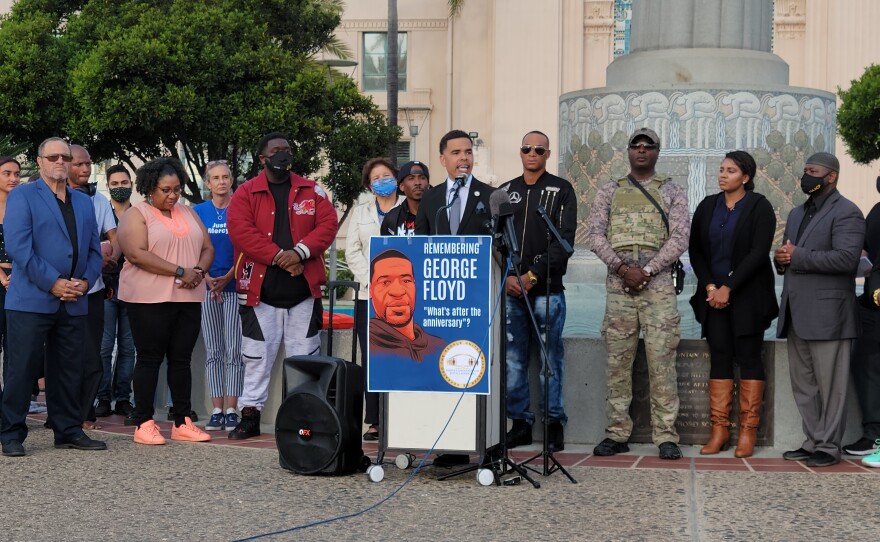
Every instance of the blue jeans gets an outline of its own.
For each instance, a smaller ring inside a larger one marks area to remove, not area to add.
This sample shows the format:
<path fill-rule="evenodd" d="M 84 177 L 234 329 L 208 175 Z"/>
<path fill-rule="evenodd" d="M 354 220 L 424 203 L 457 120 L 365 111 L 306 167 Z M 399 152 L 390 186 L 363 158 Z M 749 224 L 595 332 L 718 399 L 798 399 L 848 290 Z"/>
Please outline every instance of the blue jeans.
<path fill-rule="evenodd" d="M 537 346 L 537 338 L 531 324 L 525 304 L 530 302 L 543 337 L 547 319 L 546 315 L 547 297 L 541 296 L 522 298 L 507 297 L 507 416 L 515 420 L 525 420 L 530 424 L 534 424 L 535 416 L 530 410 L 529 375 L 530 350 L 533 343 Z M 549 383 L 549 397 L 548 408 L 550 421 L 558 421 L 564 424 L 568 419 L 564 410 L 563 390 L 564 372 L 564 347 L 562 335 L 566 314 L 566 306 L 564 293 L 550 294 L 550 307 L 547 351 L 553 373 Z M 542 363 L 540 369 L 541 394 L 543 407 L 544 372 Z"/>
<path fill-rule="evenodd" d="M 97 396 L 98 400 L 130 400 L 135 362 L 135 347 L 126 307 L 118 299 L 114 290 L 114 298 L 104 300 L 104 329 L 101 347 L 101 354 L 104 373 Z M 113 355 L 114 343 L 117 347 L 116 358 L 116 369 L 115 388 L 111 389 L 113 382 Z"/>

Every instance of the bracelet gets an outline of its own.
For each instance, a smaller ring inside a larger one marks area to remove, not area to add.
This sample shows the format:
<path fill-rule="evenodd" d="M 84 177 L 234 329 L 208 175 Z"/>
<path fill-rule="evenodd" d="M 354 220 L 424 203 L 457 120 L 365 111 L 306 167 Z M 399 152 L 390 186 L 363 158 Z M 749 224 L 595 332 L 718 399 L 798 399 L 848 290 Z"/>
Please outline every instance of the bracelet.
<path fill-rule="evenodd" d="M 717 288 L 714 284 L 710 284 L 706 286 L 706 289 L 707 293 L 717 290 Z"/>
<path fill-rule="evenodd" d="M 880 307 L 880 289 L 876 289 L 874 292 L 872 297 L 875 305 Z"/>

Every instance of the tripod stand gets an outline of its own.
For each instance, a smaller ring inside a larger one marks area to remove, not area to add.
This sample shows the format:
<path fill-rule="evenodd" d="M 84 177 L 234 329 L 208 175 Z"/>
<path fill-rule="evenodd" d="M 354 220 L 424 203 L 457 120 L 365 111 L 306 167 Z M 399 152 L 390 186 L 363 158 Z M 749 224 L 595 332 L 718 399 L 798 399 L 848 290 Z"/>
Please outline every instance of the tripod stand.
<path fill-rule="evenodd" d="M 560 248 L 569 256 L 573 253 L 573 248 L 561 235 L 550 219 L 542 205 L 535 210 L 545 223 L 547 231 L 546 235 L 547 243 L 545 294 L 545 319 L 543 337 L 531 304 L 527 298 L 524 304 L 537 340 L 543 366 L 543 436 L 542 451 L 519 464 L 534 472 L 548 476 L 560 470 L 573 484 L 578 483 L 566 469 L 562 466 L 549 449 L 549 389 L 550 379 L 554 374 L 550 364 L 550 360 L 548 352 L 551 296 L 550 298 L 551 272 L 549 255 L 551 246 L 554 240 L 558 243 Z M 527 465 L 539 457 L 542 458 L 543 468 L 541 472 Z M 526 292 L 518 267 L 516 273 L 516 279 L 522 291 Z"/>
<path fill-rule="evenodd" d="M 492 471 L 496 485 L 502 485 L 501 477 L 513 471 L 532 484 L 534 488 L 540 488 L 540 484 L 529 475 L 525 467 L 514 462 L 508 455 L 506 421 L 507 386 L 506 379 L 507 366 L 506 362 L 507 350 L 506 338 L 507 334 L 507 315 L 505 299 L 500 302 L 501 341 L 499 347 L 500 397 L 500 412 L 498 419 L 500 441 L 498 445 L 486 450 L 479 464 L 469 466 L 438 478 L 438 480 L 445 480 L 457 476 L 482 469 L 488 469 Z M 504 275 L 510 267 L 510 257 L 504 257 L 507 262 Z M 507 253 L 506 246 L 499 249 L 503 255 Z M 502 294 L 505 286 L 502 280 Z"/>

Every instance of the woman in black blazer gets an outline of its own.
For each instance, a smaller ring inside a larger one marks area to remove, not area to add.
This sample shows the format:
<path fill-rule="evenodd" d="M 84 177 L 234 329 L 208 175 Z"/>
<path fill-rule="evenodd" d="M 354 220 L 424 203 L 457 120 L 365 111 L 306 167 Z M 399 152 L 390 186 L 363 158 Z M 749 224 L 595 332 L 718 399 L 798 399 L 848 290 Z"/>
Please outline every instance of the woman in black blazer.
<path fill-rule="evenodd" d="M 764 333 L 778 313 L 770 253 L 776 224 L 773 208 L 765 197 L 753 191 L 756 165 L 751 155 L 743 151 L 734 151 L 727 154 L 721 165 L 718 179 L 721 192 L 707 197 L 700 203 L 693 217 L 689 248 L 690 261 L 698 280 L 697 290 L 690 302 L 710 348 L 711 364 L 709 385 L 712 432 L 710 440 L 701 450 L 701 454 L 714 454 L 728 447 L 733 389 L 733 362 L 740 367 L 740 428 L 735 457 L 750 457 L 755 444 L 765 378 L 761 352 Z"/>

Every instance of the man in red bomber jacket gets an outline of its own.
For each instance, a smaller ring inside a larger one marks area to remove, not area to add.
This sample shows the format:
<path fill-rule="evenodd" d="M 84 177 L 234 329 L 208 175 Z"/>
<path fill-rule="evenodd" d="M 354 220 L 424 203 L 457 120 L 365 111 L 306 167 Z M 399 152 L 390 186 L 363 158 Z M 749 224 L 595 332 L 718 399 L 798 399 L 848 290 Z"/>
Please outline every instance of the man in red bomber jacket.
<path fill-rule="evenodd" d="M 245 368 L 243 392 L 239 400 L 242 415 L 239 425 L 228 434 L 230 439 L 246 439 L 260 434 L 260 412 L 268 397 L 268 386 L 273 365 L 282 342 L 286 356 L 318 354 L 320 347 L 320 332 L 322 319 L 321 286 L 326 280 L 323 256 L 337 234 L 338 225 L 336 212 L 326 193 L 314 182 L 290 172 L 292 158 L 290 144 L 282 133 L 269 133 L 258 144 L 258 156 L 264 170 L 237 189 L 228 208 L 228 231 L 235 249 L 235 271 L 243 336 L 242 355 Z"/>

